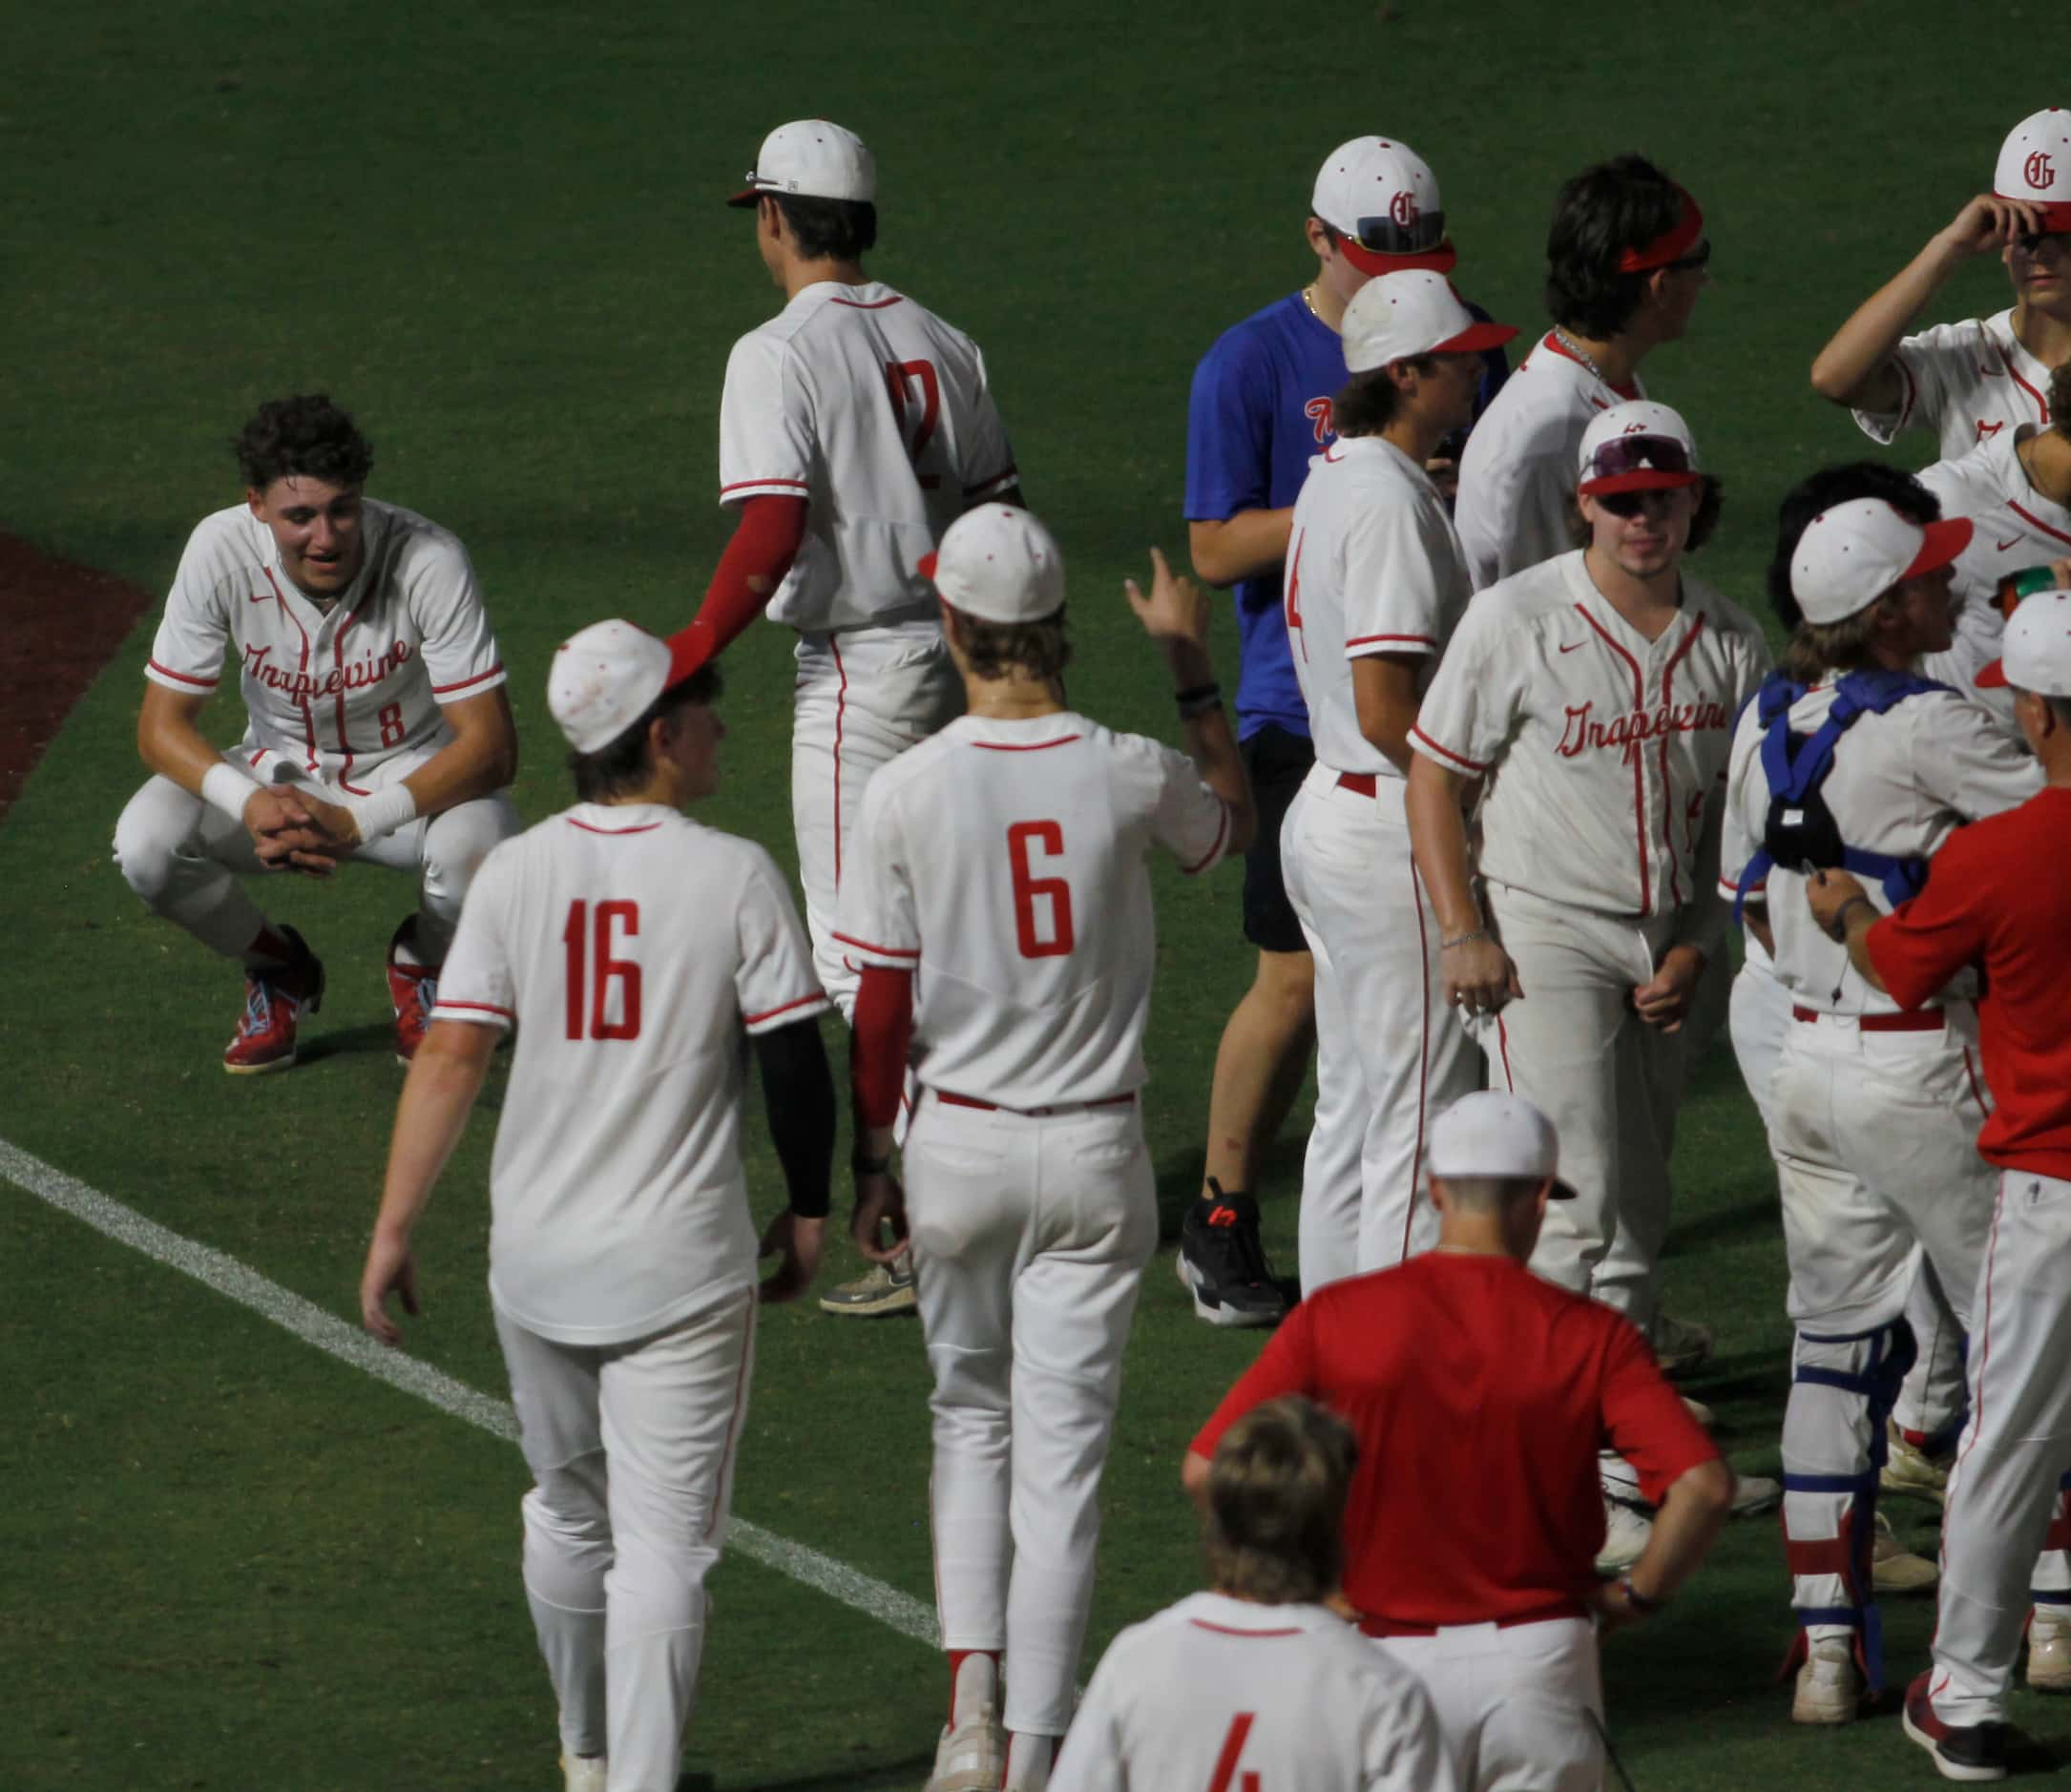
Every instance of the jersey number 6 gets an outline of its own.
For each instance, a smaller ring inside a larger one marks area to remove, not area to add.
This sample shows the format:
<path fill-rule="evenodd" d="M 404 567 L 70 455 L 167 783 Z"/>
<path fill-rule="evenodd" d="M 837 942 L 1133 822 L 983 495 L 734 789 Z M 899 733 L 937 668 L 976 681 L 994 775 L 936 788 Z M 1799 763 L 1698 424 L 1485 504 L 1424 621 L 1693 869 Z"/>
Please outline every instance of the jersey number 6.
<path fill-rule="evenodd" d="M 885 365 L 888 385 L 902 438 L 906 441 L 909 455 L 916 469 L 917 482 L 924 490 L 939 488 L 939 474 L 917 472 L 920 462 L 938 427 L 940 408 L 940 389 L 937 369 L 926 359 L 908 362 L 888 361 Z M 909 383 L 919 388 L 918 416 L 910 423 Z"/>
<path fill-rule="evenodd" d="M 638 962 L 612 959 L 612 929 L 617 926 L 628 938 L 638 936 L 638 904 L 627 900 L 597 903 L 592 927 L 587 901 L 573 902 L 562 936 L 566 950 L 566 1036 L 571 1040 L 634 1039 L 639 1035 L 641 1020 L 641 971 Z"/>
<path fill-rule="evenodd" d="M 1039 846 L 1047 857 L 1059 857 L 1063 851 L 1062 826 L 1055 821 L 1015 823 L 1007 829 L 1018 946 L 1022 956 L 1033 959 L 1070 954 L 1075 943 L 1070 886 L 1063 877 L 1036 878 L 1030 860 L 1032 845 Z M 1047 935 L 1037 927 L 1037 899 L 1047 902 Z"/>

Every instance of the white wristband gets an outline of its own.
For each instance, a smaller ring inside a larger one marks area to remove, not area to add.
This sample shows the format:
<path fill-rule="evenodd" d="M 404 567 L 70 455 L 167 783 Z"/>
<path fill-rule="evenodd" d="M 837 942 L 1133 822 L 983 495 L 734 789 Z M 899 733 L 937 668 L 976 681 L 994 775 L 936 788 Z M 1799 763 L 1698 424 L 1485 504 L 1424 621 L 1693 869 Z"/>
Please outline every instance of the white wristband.
<path fill-rule="evenodd" d="M 367 843 L 392 832 L 415 819 L 418 813 L 415 797 L 405 782 L 399 781 L 368 797 L 355 800 L 349 804 L 362 843 Z"/>
<path fill-rule="evenodd" d="M 245 806 L 251 796 L 261 787 L 257 782 L 227 761 L 219 761 L 204 773 L 200 793 L 204 801 L 234 820 L 242 823 Z"/>

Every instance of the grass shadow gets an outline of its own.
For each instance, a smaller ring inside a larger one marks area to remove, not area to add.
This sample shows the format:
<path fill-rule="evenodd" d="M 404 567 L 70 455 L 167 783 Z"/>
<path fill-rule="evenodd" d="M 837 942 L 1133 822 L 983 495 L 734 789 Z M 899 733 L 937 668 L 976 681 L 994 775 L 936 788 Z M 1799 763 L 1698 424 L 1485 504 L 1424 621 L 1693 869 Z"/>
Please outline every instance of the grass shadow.
<path fill-rule="evenodd" d="M 931 1751 L 860 1772 L 852 1767 L 817 1771 L 783 1779 L 743 1781 L 728 1776 L 722 1792 L 890 1792 L 894 1786 L 908 1792 L 927 1778 L 933 1766 L 934 1757 Z M 675 1792 L 722 1792 L 721 1782 L 708 1772 L 685 1772 L 680 1779 Z"/>

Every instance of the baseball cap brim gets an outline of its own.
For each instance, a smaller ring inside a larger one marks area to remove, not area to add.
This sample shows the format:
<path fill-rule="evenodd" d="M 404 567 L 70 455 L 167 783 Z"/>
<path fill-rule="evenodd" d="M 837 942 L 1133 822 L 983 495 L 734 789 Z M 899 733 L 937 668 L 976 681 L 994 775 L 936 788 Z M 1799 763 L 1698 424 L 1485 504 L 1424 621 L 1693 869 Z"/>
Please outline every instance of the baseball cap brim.
<path fill-rule="evenodd" d="M 1976 676 L 1976 682 L 1979 687 L 1998 689 L 2011 688 L 2002 658 L 1995 658 L 1984 665 Z"/>
<path fill-rule="evenodd" d="M 1950 565 L 1965 551 L 1974 534 L 1974 523 L 1968 518 L 1953 518 L 1929 523 L 1923 526 L 1924 540 L 1920 552 L 1900 575 L 1901 579 L 1916 577 Z"/>
<path fill-rule="evenodd" d="M 770 189 L 752 184 L 729 196 L 724 202 L 728 207 L 743 208 L 753 205 Z"/>
<path fill-rule="evenodd" d="M 1429 352 L 1433 354 L 1480 352 L 1499 346 L 1514 339 L 1519 333 L 1516 326 L 1488 322 L 1477 322 L 1455 336 L 1434 345 Z"/>
<path fill-rule="evenodd" d="M 922 556 L 916 565 L 920 577 L 934 582 L 939 553 L 931 551 Z"/>
<path fill-rule="evenodd" d="M 1642 469 L 1580 483 L 1578 488 L 1579 493 L 1592 496 L 1609 495 L 1637 490 L 1681 489 L 1703 484 L 1703 474 L 1694 470 L 1677 472 L 1649 469 Z"/>
<path fill-rule="evenodd" d="M 1570 1184 L 1557 1177 L 1552 1182 L 1549 1192 L 1549 1199 L 1567 1200 L 1578 1198 L 1578 1191 Z"/>
<path fill-rule="evenodd" d="M 1348 261 L 1361 272 L 1370 276 L 1412 270 L 1427 270 L 1442 274 L 1451 273 L 1456 265 L 1456 252 L 1449 238 L 1431 250 L 1404 255 L 1388 254 L 1367 249 L 1349 234 L 1340 232 L 1339 247 Z"/>
<path fill-rule="evenodd" d="M 2045 232 L 2049 234 L 2071 233 L 2071 202 L 2045 202 L 2037 200 L 2031 194 L 1997 194 L 1998 198 L 2032 205 L 2041 215 Z"/>

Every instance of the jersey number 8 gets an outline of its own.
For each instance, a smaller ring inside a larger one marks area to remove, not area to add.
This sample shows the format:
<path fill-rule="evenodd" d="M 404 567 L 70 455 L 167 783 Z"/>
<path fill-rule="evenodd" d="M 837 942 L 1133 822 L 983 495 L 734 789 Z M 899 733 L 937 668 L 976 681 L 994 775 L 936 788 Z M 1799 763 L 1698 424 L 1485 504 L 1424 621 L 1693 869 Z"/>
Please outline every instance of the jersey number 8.
<path fill-rule="evenodd" d="M 1031 845 L 1039 845 L 1047 857 L 1060 857 L 1063 851 L 1062 829 L 1056 821 L 1014 823 L 1007 830 L 1018 947 L 1022 956 L 1033 959 L 1070 954 L 1076 942 L 1070 886 L 1063 877 L 1035 877 L 1031 864 Z M 1047 905 L 1047 929 L 1038 930 L 1038 898 Z"/>

